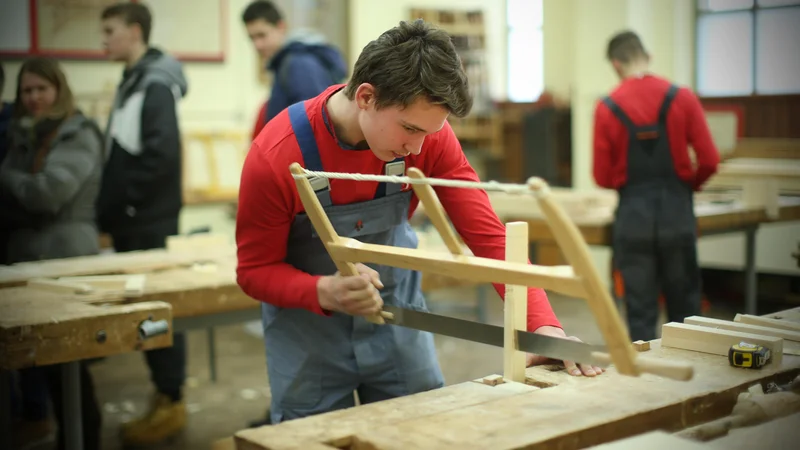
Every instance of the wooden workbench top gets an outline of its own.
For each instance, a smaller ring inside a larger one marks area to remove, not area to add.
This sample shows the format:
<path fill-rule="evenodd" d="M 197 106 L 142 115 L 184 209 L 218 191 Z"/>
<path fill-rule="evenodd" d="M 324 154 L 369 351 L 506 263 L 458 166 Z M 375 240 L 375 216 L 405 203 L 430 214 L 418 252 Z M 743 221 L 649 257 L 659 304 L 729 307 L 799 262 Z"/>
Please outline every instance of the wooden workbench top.
<path fill-rule="evenodd" d="M 685 383 L 649 375 L 630 377 L 619 375 L 613 368 L 597 378 L 572 377 L 562 370 L 554 371 L 549 367 L 528 368 L 526 384 L 507 383 L 492 387 L 478 382 L 467 382 L 424 393 L 260 428 L 240 431 L 235 436 L 239 450 L 274 450 L 342 447 L 374 450 L 427 449 L 509 449 L 516 448 L 575 449 L 617 440 L 656 429 L 677 430 L 729 414 L 739 394 L 753 384 L 774 379 L 789 381 L 800 371 L 800 357 L 785 355 L 780 367 L 769 366 L 761 370 L 748 370 L 729 367 L 725 357 L 660 347 L 660 341 L 653 341 L 651 350 L 641 356 L 689 362 L 695 366 L 695 378 Z"/>
<path fill-rule="evenodd" d="M 2 289 L 0 293 L 0 369 L 15 369 L 38 365 L 45 365 L 106 356 L 127 352 L 172 346 L 172 334 L 170 333 L 143 340 L 139 338 L 139 325 L 145 320 L 166 320 L 171 329 L 172 316 L 170 304 L 164 302 L 150 301 L 129 305 L 113 305 L 103 306 L 87 304 L 79 301 L 71 301 L 58 294 L 39 291 L 35 296 L 19 296 L 11 289 Z"/>
<path fill-rule="evenodd" d="M 4 280 L 13 287 L 0 288 L 0 368 L 15 368 L 64 362 L 110 355 L 124 352 L 169 346 L 172 342 L 171 333 L 142 341 L 138 335 L 138 325 L 147 318 L 169 320 L 171 330 L 172 319 L 214 314 L 258 307 L 258 303 L 244 294 L 236 283 L 235 256 L 231 249 L 207 250 L 200 252 L 168 252 L 163 250 L 92 256 L 21 264 L 2 274 Z M 91 293 L 53 292 L 25 284 L 30 278 L 143 273 L 145 277 L 142 293 L 132 296 L 119 289 L 96 288 Z M 104 338 L 100 343 L 96 336 L 102 331 Z"/>
<path fill-rule="evenodd" d="M 0 289 L 0 305 L 5 299 L 10 298 L 33 305 L 38 304 L 44 295 L 65 302 L 93 305 L 110 304 L 128 304 L 152 301 L 161 301 L 171 304 L 173 318 L 189 317 L 258 307 L 258 303 L 243 293 L 236 282 L 235 267 L 235 257 L 218 257 L 212 262 L 185 267 L 181 266 L 146 273 L 146 277 L 142 294 L 135 296 L 127 296 L 121 290 L 99 289 L 87 294 L 46 292 L 36 287 L 22 286 Z"/>

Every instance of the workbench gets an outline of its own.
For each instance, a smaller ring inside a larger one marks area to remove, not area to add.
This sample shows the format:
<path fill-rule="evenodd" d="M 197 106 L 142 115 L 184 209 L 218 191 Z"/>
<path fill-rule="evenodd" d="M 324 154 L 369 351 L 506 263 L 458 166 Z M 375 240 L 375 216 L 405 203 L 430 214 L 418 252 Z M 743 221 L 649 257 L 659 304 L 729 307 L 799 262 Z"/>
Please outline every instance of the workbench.
<path fill-rule="evenodd" d="M 213 327 L 256 319 L 260 316 L 257 302 L 243 294 L 235 280 L 235 249 L 229 246 L 221 248 L 169 251 L 163 249 L 135 252 L 106 254 L 18 264 L 0 268 L 0 366 L 3 374 L 3 390 L 8 388 L 7 371 L 28 367 L 64 363 L 66 425 L 68 442 L 74 445 L 80 440 L 80 389 L 78 370 L 80 361 L 123 353 L 172 346 L 172 333 L 195 329 L 208 329 L 211 358 L 213 363 Z M 88 293 L 54 292 L 26 284 L 32 279 L 125 274 L 130 275 L 144 274 L 146 278 L 142 291 L 134 297 L 114 289 L 98 289 Z M 139 325 L 146 320 L 168 320 L 169 333 L 143 340 L 139 334 Z M 2 431 L 8 430 L 8 404 L 2 406 Z M 10 433 L 0 431 L 3 438 L 9 438 Z"/>
<path fill-rule="evenodd" d="M 509 382 L 493 385 L 481 379 L 455 384 L 423 393 L 286 422 L 276 425 L 244 430 L 234 434 L 238 450 L 332 449 L 337 448 L 381 450 L 430 449 L 577 449 L 607 443 L 658 430 L 674 432 L 730 415 L 739 395 L 756 383 L 788 383 L 800 373 L 800 357 L 784 354 L 780 365 L 769 365 L 759 370 L 752 370 L 730 367 L 726 357 L 660 346 L 662 340 L 654 340 L 647 357 L 692 363 L 696 372 L 691 381 L 674 381 L 649 375 L 637 377 L 622 376 L 612 368 L 596 378 L 570 376 L 559 366 L 540 366 L 527 369 L 525 384 Z M 800 323 L 800 308 L 782 313 L 766 315 Z"/>

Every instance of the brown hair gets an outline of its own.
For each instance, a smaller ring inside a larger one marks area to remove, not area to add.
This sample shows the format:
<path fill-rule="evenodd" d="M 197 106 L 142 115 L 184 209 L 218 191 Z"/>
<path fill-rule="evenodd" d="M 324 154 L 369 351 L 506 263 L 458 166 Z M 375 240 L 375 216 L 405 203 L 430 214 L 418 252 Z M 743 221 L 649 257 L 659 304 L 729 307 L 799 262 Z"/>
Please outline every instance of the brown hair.
<path fill-rule="evenodd" d="M 471 111 L 473 101 L 469 91 L 468 80 L 459 57 L 450 37 L 445 31 L 435 28 L 420 19 L 412 22 L 403 21 L 397 26 L 385 32 L 365 46 L 355 64 L 352 76 L 344 91 L 345 95 L 352 100 L 359 85 L 366 83 L 373 85 L 376 91 L 376 108 L 381 108 L 393 106 L 407 107 L 422 96 L 432 103 L 442 105 L 457 117 L 464 117 Z"/>
<path fill-rule="evenodd" d="M 140 3 L 122 2 L 107 7 L 103 11 L 101 15 L 102 20 L 114 18 L 120 18 L 127 25 L 137 24 L 141 28 L 142 39 L 144 44 L 148 44 L 152 26 L 152 16 L 149 9 L 144 5 Z"/>
<path fill-rule="evenodd" d="M 35 57 L 26 60 L 23 64 L 19 71 L 17 81 L 16 98 L 14 108 L 14 117 L 21 117 L 29 114 L 22 102 L 21 90 L 22 78 L 25 73 L 29 73 L 42 78 L 54 86 L 57 93 L 55 102 L 48 117 L 62 119 L 73 114 L 75 110 L 75 101 L 71 90 L 67 82 L 66 77 L 58 62 L 52 58 L 42 57 Z"/>
<path fill-rule="evenodd" d="M 608 45 L 607 52 L 607 58 L 612 61 L 615 60 L 626 64 L 641 57 L 646 57 L 647 53 L 638 35 L 632 31 L 624 31 L 613 36 Z"/>

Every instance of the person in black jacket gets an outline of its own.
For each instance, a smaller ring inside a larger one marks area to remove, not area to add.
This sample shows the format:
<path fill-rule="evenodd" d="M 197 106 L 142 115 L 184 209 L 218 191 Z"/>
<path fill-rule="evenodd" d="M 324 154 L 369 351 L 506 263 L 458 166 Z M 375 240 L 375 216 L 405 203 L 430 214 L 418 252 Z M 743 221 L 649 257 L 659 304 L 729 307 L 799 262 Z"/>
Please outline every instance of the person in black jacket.
<path fill-rule="evenodd" d="M 167 236 L 179 234 L 179 213 L 182 207 L 182 183 L 181 138 L 177 114 L 177 102 L 186 95 L 188 86 L 181 64 L 173 57 L 148 44 L 152 21 L 151 13 L 144 4 L 124 2 L 107 7 L 101 15 L 105 49 L 109 59 L 125 63 L 122 79 L 117 89 L 107 126 L 105 148 L 107 158 L 98 203 L 98 222 L 101 230 L 111 235 L 115 251 L 122 252 L 165 247 Z M 122 437 L 124 445 L 147 445 L 160 442 L 182 431 L 186 422 L 186 413 L 181 391 L 185 380 L 186 344 L 185 334 L 175 332 L 172 347 L 148 351 L 144 354 L 157 390 L 150 411 L 143 417 L 123 425 Z"/>

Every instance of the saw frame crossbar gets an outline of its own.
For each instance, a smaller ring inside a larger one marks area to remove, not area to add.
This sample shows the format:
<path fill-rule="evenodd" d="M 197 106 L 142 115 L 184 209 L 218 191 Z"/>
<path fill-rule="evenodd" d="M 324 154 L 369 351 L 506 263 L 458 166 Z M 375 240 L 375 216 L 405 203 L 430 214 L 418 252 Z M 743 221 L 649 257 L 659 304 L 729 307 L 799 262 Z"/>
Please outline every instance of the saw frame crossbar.
<path fill-rule="evenodd" d="M 591 260 L 588 245 L 577 227 L 554 199 L 546 182 L 539 178 L 530 178 L 526 185 L 509 185 L 428 178 L 417 168 L 408 168 L 406 177 L 306 171 L 299 163 L 291 163 L 290 168 L 307 215 L 340 273 L 346 276 L 358 276 L 355 263 L 370 263 L 433 273 L 474 282 L 505 284 L 505 320 L 504 363 L 505 379 L 524 383 L 525 353 L 518 350 L 515 330 L 527 331 L 527 287 L 537 287 L 586 300 L 602 333 L 608 353 L 594 353 L 600 365 L 614 364 L 620 374 L 632 376 L 648 373 L 685 381 L 692 377 L 693 368 L 686 364 L 638 358 L 619 313 Z M 449 253 L 363 243 L 355 239 L 338 236 L 311 186 L 311 179 L 316 177 L 376 181 L 410 184 L 423 206 L 428 217 L 442 237 Z M 528 259 L 528 222 L 513 222 L 506 224 L 506 261 L 469 255 L 464 243 L 453 229 L 432 185 L 505 191 L 535 197 L 559 246 L 570 266 L 544 266 L 531 264 Z M 366 320 L 382 325 L 392 314 L 384 311 Z"/>

